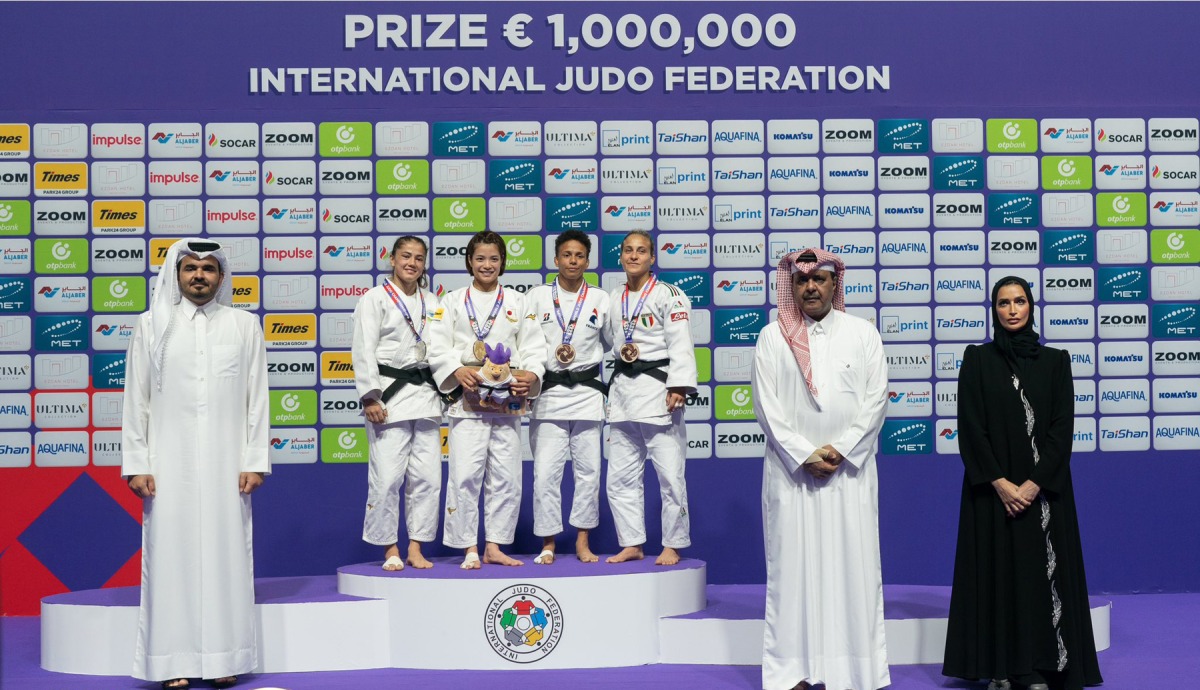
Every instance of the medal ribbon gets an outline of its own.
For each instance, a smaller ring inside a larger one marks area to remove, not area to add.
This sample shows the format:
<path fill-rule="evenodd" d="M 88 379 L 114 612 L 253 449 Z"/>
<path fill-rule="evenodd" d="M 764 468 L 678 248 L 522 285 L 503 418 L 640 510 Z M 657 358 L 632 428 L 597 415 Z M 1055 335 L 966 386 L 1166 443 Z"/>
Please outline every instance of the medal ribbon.
<path fill-rule="evenodd" d="M 481 333 L 480 331 L 475 310 L 471 296 L 470 287 L 467 288 L 464 299 L 465 306 L 471 327 L 476 336 L 478 341 L 483 341 L 490 332 L 501 307 L 504 295 L 502 286 L 500 286 L 495 302 L 489 316 L 484 325 L 484 329 Z"/>
<path fill-rule="evenodd" d="M 384 281 L 384 287 L 385 291 L 402 314 L 415 338 L 418 343 L 422 342 L 422 336 L 426 321 L 426 306 L 424 298 L 418 288 L 417 294 L 421 303 L 421 326 L 420 331 L 416 328 L 412 319 L 409 311 L 402 301 L 398 293 L 389 281 Z"/>
<path fill-rule="evenodd" d="M 556 279 L 552 285 L 552 294 L 553 304 L 558 323 L 563 331 L 562 344 L 570 344 L 575 329 L 588 291 L 588 286 L 585 280 L 577 297 L 577 301 L 573 310 L 569 324 L 564 323 L 564 319 L 562 314 L 558 292 L 558 280 Z"/>
<path fill-rule="evenodd" d="M 646 299 L 656 284 L 656 276 L 651 275 L 650 279 L 642 291 L 639 299 L 635 307 L 631 319 L 628 313 L 628 302 L 629 288 L 627 282 L 622 299 L 622 327 L 626 343 L 633 343 L 633 333 L 636 327 L 636 321 L 642 310 Z"/>

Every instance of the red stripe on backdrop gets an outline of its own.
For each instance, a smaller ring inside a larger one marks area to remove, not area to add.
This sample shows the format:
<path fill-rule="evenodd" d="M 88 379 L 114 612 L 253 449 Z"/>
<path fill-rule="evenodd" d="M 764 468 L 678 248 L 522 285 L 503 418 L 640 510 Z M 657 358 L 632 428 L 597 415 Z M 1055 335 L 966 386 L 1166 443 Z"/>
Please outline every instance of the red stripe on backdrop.
<path fill-rule="evenodd" d="M 43 597 L 67 592 L 68 588 L 60 581 L 20 543 L 13 541 L 0 556 L 0 616 L 28 616 L 40 614 L 40 602 Z"/>

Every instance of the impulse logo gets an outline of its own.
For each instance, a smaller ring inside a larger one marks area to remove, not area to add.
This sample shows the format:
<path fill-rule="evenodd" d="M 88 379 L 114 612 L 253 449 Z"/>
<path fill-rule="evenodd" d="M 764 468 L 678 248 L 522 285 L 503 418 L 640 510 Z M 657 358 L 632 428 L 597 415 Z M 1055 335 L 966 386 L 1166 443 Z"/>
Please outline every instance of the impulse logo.
<path fill-rule="evenodd" d="M 997 193 L 989 196 L 988 224 L 992 227 L 1027 227 L 1036 226 L 1039 221 L 1039 209 L 1035 199 L 1032 195 L 1024 194 L 1003 194 Z"/>
<path fill-rule="evenodd" d="M 926 121 L 913 119 L 883 119 L 878 124 L 880 153 L 923 153 L 929 150 L 929 128 Z"/>
<path fill-rule="evenodd" d="M 1160 304 L 1152 305 L 1153 333 L 1154 338 L 1174 339 L 1179 338 L 1194 338 L 1200 335 L 1200 308 L 1189 304 Z"/>
<path fill-rule="evenodd" d="M 1078 231 L 1046 230 L 1043 260 L 1049 264 L 1084 263 L 1090 264 L 1094 261 L 1095 253 L 1095 242 L 1093 233 Z"/>
<path fill-rule="evenodd" d="M 489 161 L 489 191 L 494 194 L 541 194 L 542 166 L 540 160 L 528 160 L 495 160 Z"/>
<path fill-rule="evenodd" d="M 438 122 L 433 124 L 433 147 L 435 156 L 449 156 L 470 157 L 483 155 L 486 141 L 485 129 L 482 122 Z"/>
<path fill-rule="evenodd" d="M 933 429 L 931 423 L 927 421 L 911 420 L 886 420 L 882 429 L 883 445 L 883 453 L 888 454 L 927 454 L 932 451 L 933 443 Z"/>
<path fill-rule="evenodd" d="M 759 333 L 768 322 L 766 314 L 761 310 L 725 309 L 717 309 L 714 314 L 716 327 L 715 331 L 717 344 L 752 345 L 756 343 Z"/>

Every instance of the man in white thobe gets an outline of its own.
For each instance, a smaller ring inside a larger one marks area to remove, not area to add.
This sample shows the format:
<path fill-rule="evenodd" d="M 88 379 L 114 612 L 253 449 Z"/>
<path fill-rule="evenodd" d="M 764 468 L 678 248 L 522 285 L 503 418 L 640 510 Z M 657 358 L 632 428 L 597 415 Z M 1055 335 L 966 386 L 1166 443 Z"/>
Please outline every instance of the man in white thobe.
<path fill-rule="evenodd" d="M 162 682 L 169 688 L 187 688 L 189 678 L 210 679 L 216 687 L 228 687 L 258 665 L 255 626 L 250 495 L 269 471 L 269 415 L 265 344 L 261 327 L 255 315 L 232 308 L 232 278 L 218 243 L 195 238 L 176 241 L 167 254 L 149 310 L 140 316 L 127 355 L 122 437 L 122 472 L 133 492 L 144 499 L 141 605 L 133 677 Z"/>
<path fill-rule="evenodd" d="M 885 413 L 887 385 L 886 361 L 879 333 L 868 321 L 844 313 L 843 263 L 834 255 L 815 248 L 785 255 L 778 268 L 779 319 L 763 329 L 757 343 L 752 376 L 755 412 L 768 440 L 764 466 L 763 506 L 768 579 L 763 664 L 763 688 L 780 690 L 824 684 L 827 690 L 873 690 L 891 684 L 886 655 L 878 524 L 876 448 Z"/>

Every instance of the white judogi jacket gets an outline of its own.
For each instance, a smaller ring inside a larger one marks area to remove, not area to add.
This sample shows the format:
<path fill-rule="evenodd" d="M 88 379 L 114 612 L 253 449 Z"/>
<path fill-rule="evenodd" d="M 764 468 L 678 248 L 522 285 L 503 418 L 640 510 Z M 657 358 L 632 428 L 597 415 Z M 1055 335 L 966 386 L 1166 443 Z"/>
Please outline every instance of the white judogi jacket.
<path fill-rule="evenodd" d="M 534 287 L 526 296 L 529 311 L 533 313 L 546 342 L 545 370 L 550 371 L 578 371 L 602 363 L 605 350 L 603 340 L 609 316 L 609 297 L 602 289 L 590 285 L 570 343 L 576 350 L 575 360 L 566 367 L 556 360 L 555 351 L 562 343 L 563 331 L 555 314 L 551 284 Z M 538 420 L 569 420 L 602 421 L 604 417 L 604 395 L 598 391 L 585 385 L 567 386 L 559 385 L 543 391 L 534 405 L 531 418 Z M 576 305 L 577 293 L 568 293 L 560 288 L 559 297 L 563 321 L 568 326 Z"/>
<path fill-rule="evenodd" d="M 684 292 L 671 284 L 659 281 L 648 296 L 636 321 L 632 341 L 639 346 L 639 360 L 670 359 L 666 369 L 668 378 L 665 384 L 647 374 L 634 377 L 614 375 L 610 382 L 608 422 L 638 421 L 660 426 L 671 425 L 672 419 L 666 409 L 666 393 L 668 387 L 683 387 L 694 393 L 697 385 L 697 372 L 694 346 L 690 329 L 690 300 Z M 609 337 L 614 358 L 619 359 L 619 350 L 626 340 L 622 329 L 622 301 L 625 288 L 623 284 L 609 293 Z M 631 318 L 641 293 L 630 290 L 627 312 Z"/>
<path fill-rule="evenodd" d="M 876 448 L 886 409 L 887 371 L 881 337 L 867 321 L 835 310 L 818 323 L 807 319 L 814 384 L 819 392 L 820 408 L 815 403 L 777 321 L 764 328 L 758 339 L 752 376 L 755 413 L 768 438 L 763 479 L 763 502 L 768 581 L 763 667 L 763 688 L 790 688 L 803 680 L 833 688 L 876 689 L 890 684 L 885 645 L 881 566 L 879 553 Z M 800 467 L 814 450 L 829 443 L 847 458 L 828 480 L 815 479 Z"/>
<path fill-rule="evenodd" d="M 451 292 L 443 298 L 439 310 L 434 313 L 430 325 L 429 361 L 434 377 L 442 392 L 450 392 L 459 385 L 453 374 L 461 366 L 480 366 L 471 353 L 477 337 L 471 326 L 463 301 L 468 288 L 461 288 Z M 484 342 L 490 345 L 504 344 L 512 350 L 511 369 L 522 369 L 534 373 L 540 381 L 545 369 L 546 343 L 536 323 L 534 314 L 527 308 L 526 296 L 515 290 L 505 289 L 504 302 Z M 483 327 L 495 303 L 499 290 L 488 293 L 470 288 L 478 326 Z M 465 410 L 461 398 L 447 409 L 447 416 L 461 418 L 512 417 L 501 412 L 482 413 Z M 540 387 L 536 383 L 531 390 L 531 397 L 536 397 Z"/>
<path fill-rule="evenodd" d="M 352 359 L 359 399 L 381 399 L 382 393 L 394 380 L 379 373 L 380 364 L 400 369 L 429 368 L 428 355 L 423 361 L 416 358 L 416 340 L 408 322 L 381 284 L 364 293 L 355 306 Z M 441 416 L 443 406 L 437 392 L 427 385 L 408 384 L 387 402 L 388 422 Z M 428 351 L 432 320 L 439 307 L 439 299 L 427 290 L 418 290 L 418 294 L 408 296 L 395 284 L 396 292 L 409 311 L 414 327 L 421 331 L 421 296 L 425 301 L 425 327 L 421 334 Z"/>
<path fill-rule="evenodd" d="M 154 682 L 182 677 L 216 678 L 249 672 L 257 666 L 253 580 L 251 498 L 239 492 L 240 472 L 269 472 L 269 414 L 265 344 L 261 327 L 255 315 L 212 302 L 201 309 L 185 299 L 173 308 L 177 311 L 165 347 L 161 390 L 155 390 L 148 335 L 151 329 L 150 311 L 141 315 L 128 350 L 122 432 L 123 476 L 153 474 L 157 495 L 146 500 L 144 509 L 142 602 L 133 676 Z"/>

